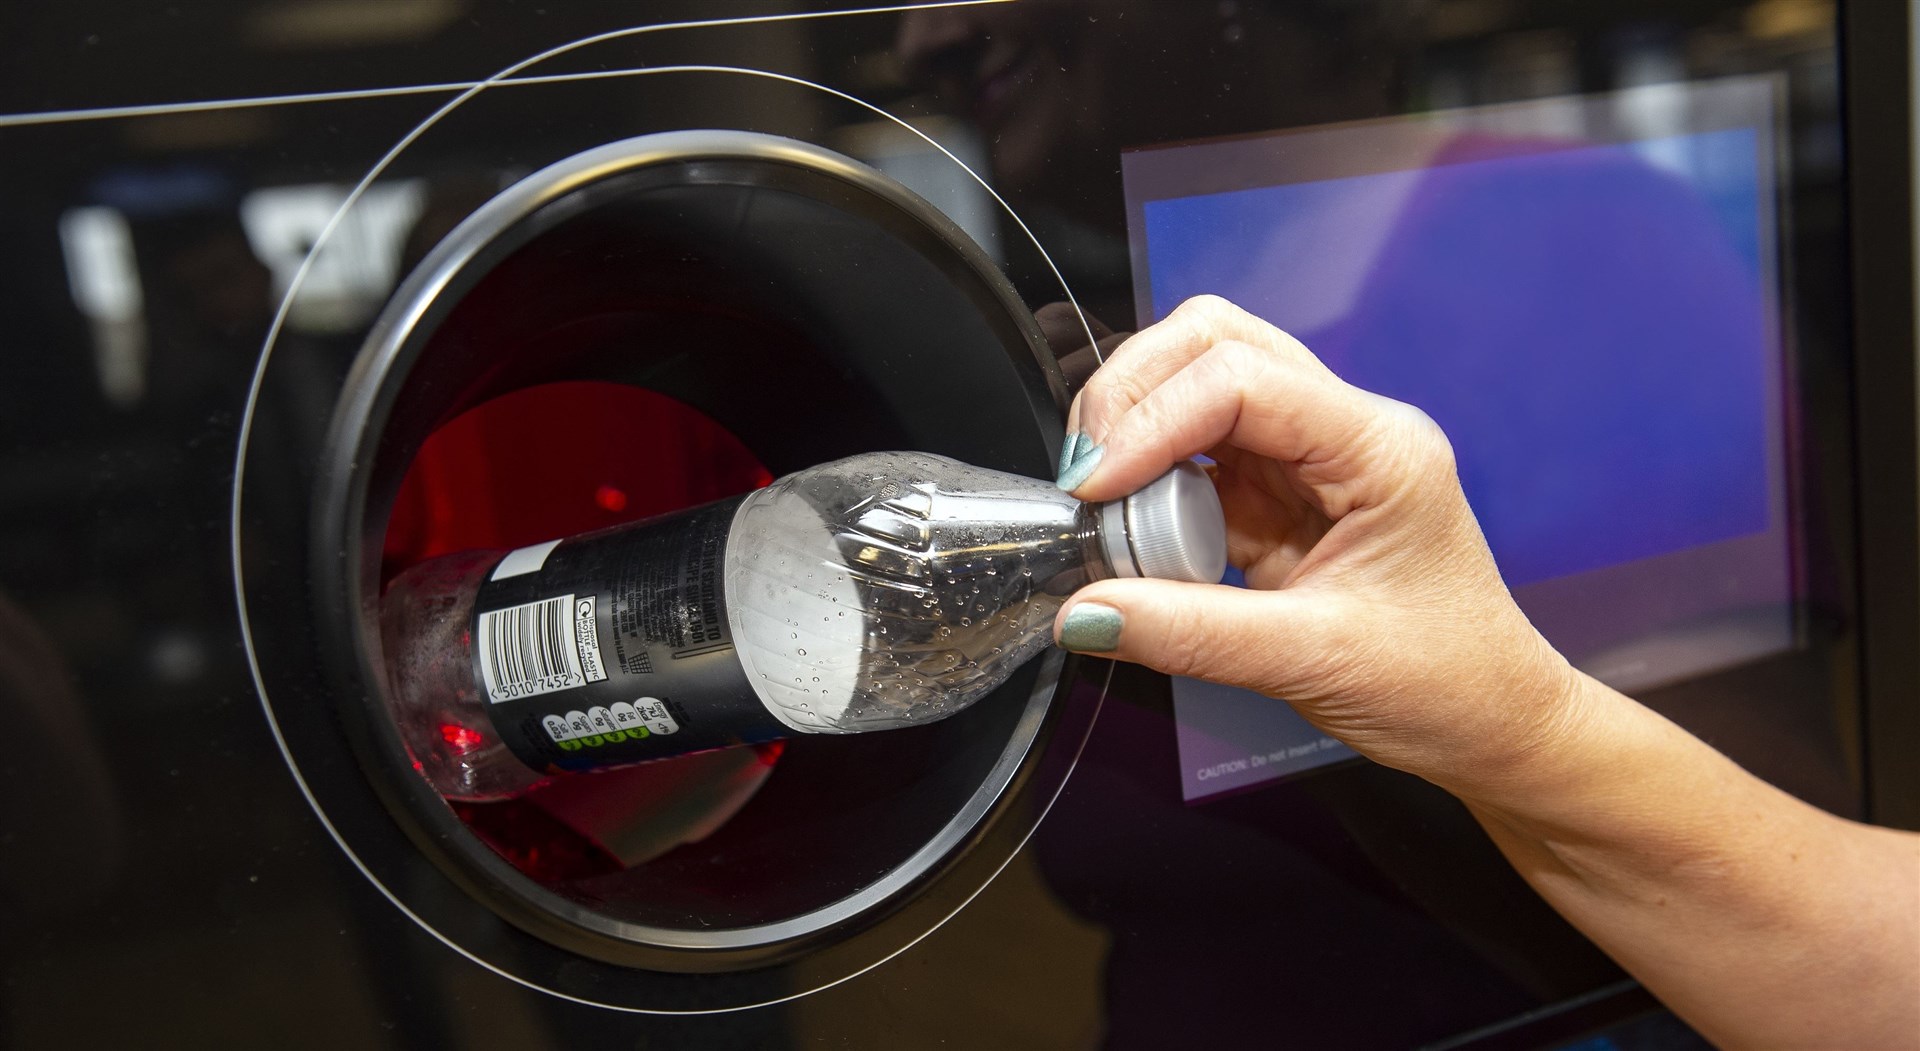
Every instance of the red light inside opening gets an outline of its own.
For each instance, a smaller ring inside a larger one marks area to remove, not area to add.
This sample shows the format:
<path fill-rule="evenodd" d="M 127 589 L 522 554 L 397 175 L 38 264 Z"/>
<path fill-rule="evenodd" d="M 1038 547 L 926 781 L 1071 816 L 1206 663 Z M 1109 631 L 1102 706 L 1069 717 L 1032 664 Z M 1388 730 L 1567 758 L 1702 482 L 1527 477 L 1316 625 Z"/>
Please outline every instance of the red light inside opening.
<path fill-rule="evenodd" d="M 766 485 L 773 477 L 735 436 L 701 413 L 665 395 L 623 384 L 566 381 L 511 392 L 459 415 L 429 436 L 410 465 L 395 502 L 383 548 L 383 583 L 417 562 L 461 549 L 521 547 L 691 507 Z M 487 804 L 452 804 L 468 828 L 529 877 L 551 883 L 618 872 L 625 864 L 595 837 L 595 828 L 549 810 L 537 789 L 523 797 Z M 731 810 L 704 816 L 684 801 L 723 798 L 736 807 L 744 797 L 719 790 L 739 772 L 696 756 L 646 765 L 652 770 L 569 783 L 570 794 L 645 790 L 672 793 L 667 806 L 656 796 L 607 798 L 599 810 L 657 813 L 697 831 L 729 817 Z M 449 721 L 438 728 L 443 740 L 459 754 L 484 746 L 484 733 Z M 760 776 L 778 759 L 785 743 L 775 742 L 754 749 Z M 575 798 L 572 810 L 594 810 Z"/>
<path fill-rule="evenodd" d="M 611 513 L 619 513 L 627 508 L 628 500 L 626 493 L 620 489 L 610 485 L 602 484 L 594 492 L 594 503 L 602 509 Z"/>
<path fill-rule="evenodd" d="M 481 746 L 486 741 L 482 734 L 463 725 L 452 723 L 444 723 L 439 728 L 442 739 L 451 747 L 462 753 L 471 751 Z"/>
<path fill-rule="evenodd" d="M 735 436 L 702 413 L 670 397 L 623 383 L 569 381 L 516 390 L 477 406 L 438 428 L 421 446 L 400 486 L 385 538 L 383 580 L 419 561 L 454 551 L 479 548 L 513 548 L 596 530 L 705 503 L 769 484 L 773 477 Z"/>

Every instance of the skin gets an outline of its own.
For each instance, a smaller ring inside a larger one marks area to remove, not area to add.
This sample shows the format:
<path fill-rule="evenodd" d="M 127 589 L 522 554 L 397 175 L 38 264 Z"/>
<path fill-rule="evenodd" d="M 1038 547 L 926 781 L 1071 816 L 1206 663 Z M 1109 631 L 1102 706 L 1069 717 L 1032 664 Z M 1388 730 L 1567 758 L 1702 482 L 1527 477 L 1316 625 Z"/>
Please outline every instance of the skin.
<path fill-rule="evenodd" d="M 1071 465 L 1073 494 L 1092 502 L 1125 496 L 1194 453 L 1214 457 L 1233 564 L 1245 570 L 1249 589 L 1145 579 L 1106 580 L 1086 587 L 1062 611 L 1060 623 L 1118 616 L 1122 626 L 1109 655 L 1164 671 L 1249 688 L 1287 701 L 1316 726 L 1378 762 L 1421 776 L 1462 798 L 1512 864 L 1546 900 L 1707 1038 L 1724 1047 L 1895 1048 L 1920 1046 L 1920 836 L 1846 821 L 1808 806 L 1751 775 L 1665 718 L 1572 668 L 1531 625 L 1507 592 L 1458 481 L 1451 445 L 1419 409 L 1344 384 L 1295 339 L 1221 299 L 1203 296 L 1120 345 L 1077 397 L 1068 425 L 1096 460 Z"/>

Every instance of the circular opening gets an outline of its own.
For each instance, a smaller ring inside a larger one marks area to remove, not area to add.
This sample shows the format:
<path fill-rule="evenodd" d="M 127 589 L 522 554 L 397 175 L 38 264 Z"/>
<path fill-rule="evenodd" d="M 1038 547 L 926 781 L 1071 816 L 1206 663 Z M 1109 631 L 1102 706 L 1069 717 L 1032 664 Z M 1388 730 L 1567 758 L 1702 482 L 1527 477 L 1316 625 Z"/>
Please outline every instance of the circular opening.
<path fill-rule="evenodd" d="M 363 356 L 358 423 L 347 413 L 352 486 L 343 506 L 357 508 L 363 652 L 380 653 L 372 601 L 382 582 L 413 561 L 461 548 L 531 543 L 719 498 L 804 466 L 875 448 L 921 449 L 1000 469 L 1045 474 L 1059 411 L 1030 318 L 980 253 L 929 206 L 845 160 L 737 135 L 724 150 L 646 150 L 624 143 L 562 163 L 503 195 L 469 219 L 409 279 Z M 681 948 L 760 946 L 862 925 L 939 872 L 990 817 L 1041 733 L 1056 664 L 1035 661 L 975 708 L 933 726 L 865 735 L 811 736 L 557 781 L 509 804 L 427 806 L 390 726 L 367 733 L 376 776 L 414 781 L 395 795 L 447 861 L 479 871 L 466 881 L 509 917 L 552 937 L 551 919 L 600 937 Z M 385 718 L 379 699 L 352 716 Z"/>

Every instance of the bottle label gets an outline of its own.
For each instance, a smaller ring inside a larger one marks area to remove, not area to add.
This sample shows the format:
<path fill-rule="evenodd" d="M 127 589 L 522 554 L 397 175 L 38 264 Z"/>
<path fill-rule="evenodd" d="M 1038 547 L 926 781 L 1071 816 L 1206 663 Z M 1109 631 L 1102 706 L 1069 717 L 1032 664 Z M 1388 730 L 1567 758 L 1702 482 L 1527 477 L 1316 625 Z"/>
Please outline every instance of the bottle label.
<path fill-rule="evenodd" d="M 485 697 L 498 735 L 515 755 L 535 769 L 576 771 L 771 739 L 790 732 L 759 700 L 735 654 L 722 583 L 729 529 L 743 496 L 686 512 L 509 553 L 478 592 L 473 632 L 474 681 Z"/>

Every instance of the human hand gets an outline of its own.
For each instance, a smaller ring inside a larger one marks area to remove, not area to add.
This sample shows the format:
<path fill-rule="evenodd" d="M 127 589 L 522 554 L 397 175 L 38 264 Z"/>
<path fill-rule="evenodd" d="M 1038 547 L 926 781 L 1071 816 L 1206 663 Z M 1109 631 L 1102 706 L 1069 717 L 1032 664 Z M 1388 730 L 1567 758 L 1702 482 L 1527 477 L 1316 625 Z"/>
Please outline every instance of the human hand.
<path fill-rule="evenodd" d="M 1204 452 L 1218 463 L 1215 480 L 1227 518 L 1230 561 L 1245 572 L 1248 589 L 1149 579 L 1107 579 L 1080 590 L 1064 608 L 1055 627 L 1063 645 L 1284 698 L 1316 726 L 1379 762 L 1420 775 L 1470 799 L 1524 790 L 1540 769 L 1531 759 L 1550 752 L 1568 735 L 1589 693 L 1577 688 L 1578 675 L 1532 627 L 1509 595 L 1460 486 L 1450 445 L 1436 424 L 1416 408 L 1345 384 L 1294 338 L 1222 299 L 1200 296 L 1125 342 L 1093 376 L 1074 403 L 1060 484 L 1084 500 L 1104 501 L 1130 494 L 1188 456 Z"/>
<path fill-rule="evenodd" d="M 1461 796 L 1500 849 L 1543 897 L 1705 1036 L 1724 1046 L 1906 1046 L 1915 1030 L 1920 913 L 1909 890 L 1920 861 L 1920 837 L 1829 816 L 1750 775 L 1680 727 L 1572 669 L 1529 624 L 1505 588 L 1457 479 L 1451 448 L 1437 426 L 1415 408 L 1351 387 L 1288 335 L 1218 298 L 1196 298 L 1123 344 L 1091 378 L 1072 410 L 1062 484 L 1080 498 L 1102 502 L 1136 491 L 1179 460 L 1203 451 L 1216 459 L 1231 560 L 1246 572 L 1248 590 L 1142 578 L 1100 580 L 1073 595 L 1055 626 L 1063 645 L 1283 697 L 1318 727 L 1382 763 L 1420 775 Z"/>

